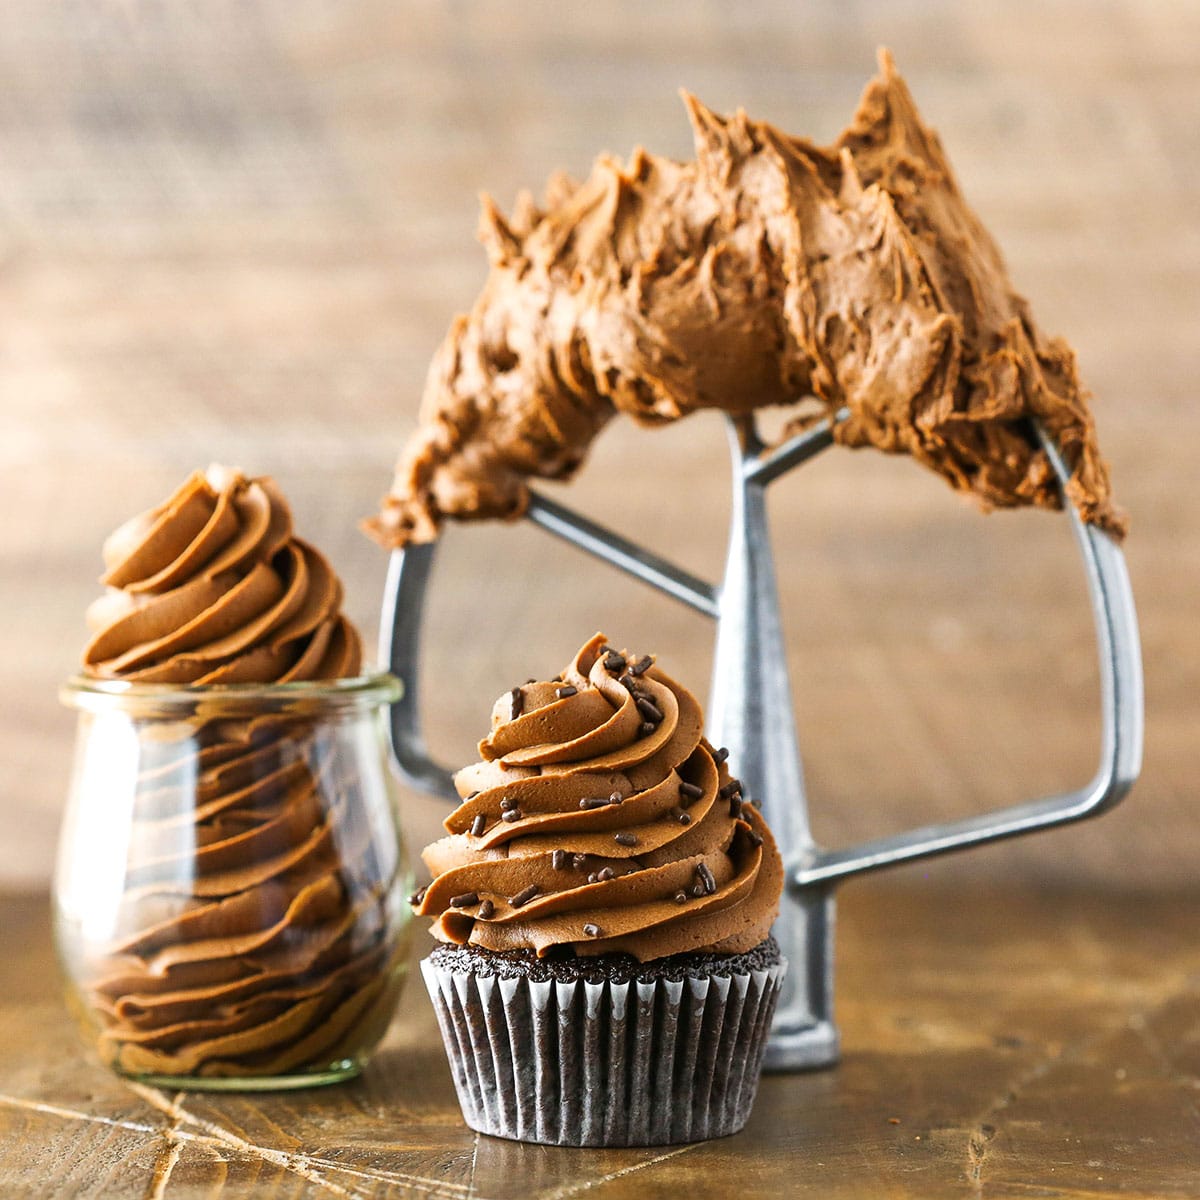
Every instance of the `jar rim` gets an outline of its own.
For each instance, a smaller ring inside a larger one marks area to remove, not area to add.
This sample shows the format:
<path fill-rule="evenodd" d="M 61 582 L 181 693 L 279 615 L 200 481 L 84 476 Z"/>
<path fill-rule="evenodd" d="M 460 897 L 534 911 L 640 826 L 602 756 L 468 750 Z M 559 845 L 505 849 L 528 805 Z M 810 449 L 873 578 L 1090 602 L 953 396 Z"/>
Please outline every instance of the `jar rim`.
<path fill-rule="evenodd" d="M 295 709 L 313 710 L 370 707 L 397 701 L 404 692 L 402 681 L 390 672 L 380 671 L 346 678 L 263 683 L 203 684 L 148 683 L 117 679 L 102 679 L 80 674 L 71 675 L 59 688 L 59 698 L 66 706 L 89 711 L 117 710 L 146 713 L 161 712 L 174 715 L 199 708 L 283 712 Z"/>

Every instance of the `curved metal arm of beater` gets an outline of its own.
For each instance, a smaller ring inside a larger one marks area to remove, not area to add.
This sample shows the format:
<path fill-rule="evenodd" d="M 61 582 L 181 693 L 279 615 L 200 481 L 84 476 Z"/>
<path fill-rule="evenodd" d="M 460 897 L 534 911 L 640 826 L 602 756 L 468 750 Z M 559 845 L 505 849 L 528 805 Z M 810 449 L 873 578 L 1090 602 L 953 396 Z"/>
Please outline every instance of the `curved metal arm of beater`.
<path fill-rule="evenodd" d="M 378 657 L 402 683 L 402 695 L 390 710 L 390 737 L 393 766 L 408 784 L 450 800 L 457 800 L 452 771 L 429 756 L 421 730 L 419 703 L 419 644 L 425 596 L 436 550 L 436 542 L 394 551 L 390 560 L 381 617 Z M 609 529 L 536 492 L 531 493 L 526 515 L 533 524 L 709 617 L 719 618 L 721 589 Z M 742 461 L 747 483 L 766 484 L 833 444 L 833 426 L 847 418 L 848 410 L 842 409 L 830 420 L 820 421 L 766 453 L 749 419 L 745 424 L 748 456 Z"/>
<path fill-rule="evenodd" d="M 436 550 L 436 542 L 394 551 L 390 561 L 380 628 L 379 657 L 400 680 L 404 691 L 389 713 L 393 766 L 408 784 L 456 802 L 452 771 L 429 756 L 421 731 L 419 707 L 419 644 L 424 600 Z M 543 496 L 532 493 L 526 515 L 536 525 L 712 618 L 717 615 L 717 588 L 620 535 Z"/>
<path fill-rule="evenodd" d="M 393 765 L 401 777 L 413 786 L 451 801 L 457 800 L 452 771 L 429 757 L 421 731 L 419 708 L 419 640 L 426 589 L 436 549 L 436 542 L 393 551 L 389 564 L 380 628 L 379 661 L 389 663 L 389 670 L 401 680 L 402 693 L 390 710 L 390 728 Z"/>
<path fill-rule="evenodd" d="M 655 553 L 535 492 L 531 495 L 526 515 L 534 524 L 706 615 L 715 618 L 718 614 L 718 591 L 714 586 L 671 563 Z"/>
<path fill-rule="evenodd" d="M 1058 450 L 1041 428 L 1036 430 L 1064 491 L 1063 507 L 1068 514 L 1085 567 L 1098 644 L 1102 715 L 1101 756 L 1095 777 L 1082 789 L 954 822 L 932 825 L 845 849 L 813 851 L 809 859 L 793 870 L 788 881 L 793 892 L 864 872 L 1072 822 L 1103 813 L 1122 801 L 1140 772 L 1143 740 L 1143 689 L 1141 653 L 1135 608 L 1122 550 L 1109 535 L 1081 520 L 1064 492 L 1070 473 Z"/>

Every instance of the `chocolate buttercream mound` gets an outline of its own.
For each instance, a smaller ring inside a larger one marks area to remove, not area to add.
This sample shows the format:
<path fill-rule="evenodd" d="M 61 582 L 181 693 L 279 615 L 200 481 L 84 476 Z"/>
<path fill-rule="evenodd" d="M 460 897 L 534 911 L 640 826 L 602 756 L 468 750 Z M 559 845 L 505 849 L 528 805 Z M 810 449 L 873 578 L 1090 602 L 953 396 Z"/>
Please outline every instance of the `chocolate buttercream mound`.
<path fill-rule="evenodd" d="M 95 677 L 157 683 L 218 684 L 284 682 L 356 676 L 361 666 L 361 638 L 341 612 L 342 586 L 326 559 L 311 546 L 293 536 L 291 511 L 273 481 L 214 466 L 206 473 L 196 472 L 162 504 L 128 521 L 104 545 L 106 593 L 89 608 L 88 622 L 95 634 L 82 655 L 84 672 Z"/>
<path fill-rule="evenodd" d="M 323 556 L 293 535 L 290 510 L 273 482 L 214 467 L 192 476 L 165 503 L 121 527 L 105 545 L 107 594 L 88 613 L 96 633 L 84 654 L 84 671 L 98 678 L 208 688 L 195 718 L 179 715 L 138 725 L 137 774 L 128 827 L 123 895 L 110 937 L 88 941 L 80 970 L 83 998 L 98 1029 L 103 1059 L 130 1074 L 209 1077 L 297 1074 L 355 1057 L 373 1045 L 392 1011 L 401 965 L 399 848 L 372 830 L 372 799 L 357 767 L 354 725 L 322 719 L 312 699 L 298 712 L 255 712 L 251 699 L 220 685 L 331 680 L 359 674 L 360 637 L 340 611 L 342 586 Z"/>
<path fill-rule="evenodd" d="M 444 822 L 450 836 L 427 846 L 422 856 L 435 879 L 415 900 L 416 912 L 436 918 L 431 932 L 442 942 L 501 952 L 529 950 L 540 956 L 568 953 L 581 958 L 618 953 L 643 961 L 686 953 L 741 954 L 765 941 L 778 910 L 784 876 L 778 850 L 760 814 L 702 735 L 703 712 L 693 695 L 654 665 L 632 676 L 626 664 L 640 664 L 637 655 L 609 651 L 601 633 L 587 641 L 559 679 L 525 684 L 519 706 L 506 691 L 493 708 L 491 733 L 479 745 L 482 761 L 459 772 L 454 780 L 463 802 Z"/>
<path fill-rule="evenodd" d="M 1071 469 L 1068 495 L 1082 517 L 1121 537 L 1127 518 L 1111 501 L 1108 478 L 1071 348 L 1037 328 L 1026 301 L 1014 291 L 997 247 L 963 198 L 936 134 L 924 125 L 889 55 L 881 51 L 881 74 L 868 85 L 854 119 L 832 146 L 820 147 L 745 116 L 721 117 L 686 95 L 696 146 L 695 162 L 679 163 L 637 150 L 627 164 L 601 156 L 585 183 L 554 177 L 540 209 L 525 195 L 507 221 L 485 198 L 481 232 L 491 263 L 489 278 L 470 315 L 457 317 L 431 367 L 417 430 L 401 457 L 391 495 L 366 529 L 388 546 L 433 540 L 446 518 L 515 517 L 525 510 L 531 478 L 567 479 L 581 466 L 592 439 L 617 412 L 654 425 L 709 407 L 736 414 L 814 397 L 830 416 L 845 406 L 851 414 L 834 435 L 841 444 L 909 454 L 987 507 L 1060 504 L 1055 476 L 1032 428 L 1036 419 L 1057 443 Z M 789 425 L 788 433 L 816 418 L 811 413 Z"/>

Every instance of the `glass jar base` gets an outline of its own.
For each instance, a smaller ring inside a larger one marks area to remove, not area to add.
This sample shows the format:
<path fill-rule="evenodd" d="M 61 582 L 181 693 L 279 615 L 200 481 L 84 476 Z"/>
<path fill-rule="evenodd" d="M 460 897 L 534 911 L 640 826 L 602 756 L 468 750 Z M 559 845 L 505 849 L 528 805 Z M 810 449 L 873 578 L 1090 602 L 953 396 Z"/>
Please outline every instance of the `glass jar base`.
<path fill-rule="evenodd" d="M 364 1064 L 354 1060 L 343 1060 L 320 1070 L 275 1076 L 217 1077 L 154 1075 L 119 1072 L 123 1077 L 145 1085 L 174 1091 L 239 1092 L 268 1092 L 294 1090 L 334 1085 L 354 1079 L 361 1073 Z"/>

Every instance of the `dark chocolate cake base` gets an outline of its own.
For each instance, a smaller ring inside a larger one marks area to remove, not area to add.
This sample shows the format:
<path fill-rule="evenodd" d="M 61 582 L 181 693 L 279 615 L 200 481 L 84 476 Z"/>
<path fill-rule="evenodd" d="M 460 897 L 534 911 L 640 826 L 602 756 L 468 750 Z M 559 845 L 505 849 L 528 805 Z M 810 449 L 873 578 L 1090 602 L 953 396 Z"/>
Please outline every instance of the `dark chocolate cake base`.
<path fill-rule="evenodd" d="M 744 1126 L 756 1093 L 767 1036 L 786 963 L 772 938 L 741 955 L 685 954 L 643 963 L 624 955 L 541 960 L 531 953 L 495 953 L 470 948 L 438 947 L 421 964 L 445 1042 L 466 1124 L 485 1134 L 538 1143 L 577 1146 L 623 1146 L 676 1144 L 732 1134 Z"/>
<path fill-rule="evenodd" d="M 772 968 L 780 962 L 780 950 L 774 937 L 768 938 L 743 954 L 684 953 L 642 962 L 627 954 L 547 956 L 540 957 L 532 950 L 497 952 L 468 946 L 440 945 L 430 952 L 429 959 L 439 970 L 493 975 L 499 978 L 527 978 L 532 980 L 569 982 L 578 979 L 593 983 L 606 981 L 618 983 L 651 982 L 661 979 L 707 978 L 715 974 L 728 975 Z"/>

